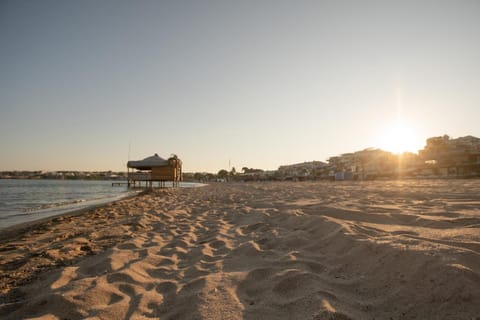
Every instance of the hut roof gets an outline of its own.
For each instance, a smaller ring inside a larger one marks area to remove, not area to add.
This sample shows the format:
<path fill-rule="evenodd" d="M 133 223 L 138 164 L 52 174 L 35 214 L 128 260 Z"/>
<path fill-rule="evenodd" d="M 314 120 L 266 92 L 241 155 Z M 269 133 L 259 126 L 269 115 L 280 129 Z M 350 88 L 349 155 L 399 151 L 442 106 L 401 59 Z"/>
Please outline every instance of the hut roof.
<path fill-rule="evenodd" d="M 141 170 L 150 170 L 154 167 L 160 167 L 168 165 L 168 161 L 162 158 L 156 154 L 153 155 L 142 160 L 130 161 L 127 162 L 127 167 L 129 168 L 133 168 Z"/>

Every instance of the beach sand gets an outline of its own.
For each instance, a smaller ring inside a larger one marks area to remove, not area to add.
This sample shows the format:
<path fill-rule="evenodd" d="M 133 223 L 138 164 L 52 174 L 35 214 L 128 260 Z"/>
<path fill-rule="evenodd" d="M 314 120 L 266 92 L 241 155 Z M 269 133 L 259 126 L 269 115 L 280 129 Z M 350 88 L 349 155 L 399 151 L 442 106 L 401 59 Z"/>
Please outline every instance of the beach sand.
<path fill-rule="evenodd" d="M 0 318 L 5 319 L 356 319 L 480 319 L 480 180 L 414 180 L 406 181 L 343 182 L 309 182 L 219 183 L 199 188 L 154 191 L 75 215 L 60 216 L 43 222 L 2 231 L 0 238 Z"/>

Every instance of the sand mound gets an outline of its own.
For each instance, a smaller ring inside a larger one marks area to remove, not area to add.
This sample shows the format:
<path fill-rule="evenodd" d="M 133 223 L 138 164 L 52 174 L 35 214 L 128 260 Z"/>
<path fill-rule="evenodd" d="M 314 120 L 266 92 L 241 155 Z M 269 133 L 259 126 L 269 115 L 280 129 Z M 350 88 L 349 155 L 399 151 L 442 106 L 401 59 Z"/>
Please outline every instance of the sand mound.
<path fill-rule="evenodd" d="M 404 182 L 219 184 L 193 189 L 149 193 L 77 216 L 57 218 L 2 240 L 0 247 L 2 258 L 0 263 L 3 293 L 0 310 L 1 319 L 37 318 L 48 319 L 146 319 L 410 319 L 478 319 L 480 306 L 480 181 L 412 181 Z"/>

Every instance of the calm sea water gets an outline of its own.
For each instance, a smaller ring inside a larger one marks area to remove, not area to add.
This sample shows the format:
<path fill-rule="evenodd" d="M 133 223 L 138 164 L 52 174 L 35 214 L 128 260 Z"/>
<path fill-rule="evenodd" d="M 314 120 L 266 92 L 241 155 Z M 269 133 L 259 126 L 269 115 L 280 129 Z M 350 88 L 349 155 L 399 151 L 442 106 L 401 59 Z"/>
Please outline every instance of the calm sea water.
<path fill-rule="evenodd" d="M 0 179 L 0 229 L 20 223 L 31 221 L 51 216 L 60 214 L 94 205 L 105 203 L 119 199 L 130 194 L 125 187 L 112 187 L 112 181 L 91 181 L 69 180 L 22 180 L 10 179 L 4 180 Z"/>

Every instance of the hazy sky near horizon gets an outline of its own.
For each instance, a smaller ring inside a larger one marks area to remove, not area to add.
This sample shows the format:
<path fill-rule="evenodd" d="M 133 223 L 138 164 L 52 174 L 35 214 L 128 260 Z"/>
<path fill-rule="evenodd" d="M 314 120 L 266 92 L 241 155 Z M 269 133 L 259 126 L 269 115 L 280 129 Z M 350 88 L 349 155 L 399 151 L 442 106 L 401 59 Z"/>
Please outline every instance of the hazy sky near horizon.
<path fill-rule="evenodd" d="M 141 159 L 156 153 L 166 158 L 173 152 L 183 160 L 185 171 L 217 171 L 230 163 L 239 171 L 243 166 L 275 170 L 279 165 L 314 160 L 324 161 L 330 156 L 371 147 L 383 147 L 390 128 L 403 125 L 414 132 L 415 148 L 421 149 L 427 137 L 445 134 L 455 137 L 467 135 L 480 136 L 480 1 L 0 1 L 0 170 L 124 170 L 127 159 Z"/>

